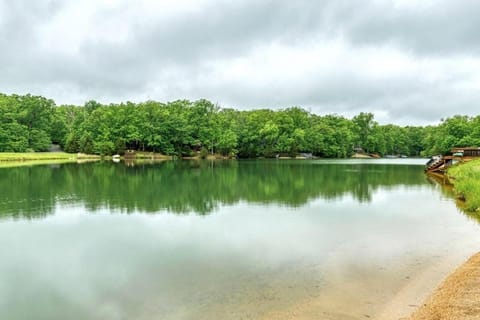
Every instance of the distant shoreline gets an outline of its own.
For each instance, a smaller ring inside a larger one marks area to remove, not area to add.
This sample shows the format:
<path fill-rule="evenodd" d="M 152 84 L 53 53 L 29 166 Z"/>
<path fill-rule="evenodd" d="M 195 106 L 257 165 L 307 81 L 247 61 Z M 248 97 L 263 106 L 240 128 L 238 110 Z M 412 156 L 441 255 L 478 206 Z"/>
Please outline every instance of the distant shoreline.
<path fill-rule="evenodd" d="M 123 156 L 119 157 L 69 153 L 61 152 L 41 152 L 19 153 L 0 153 L 0 168 L 4 168 L 24 166 L 56 164 L 93 162 L 98 161 L 110 161 L 143 164 L 141 163 L 156 162 L 178 160 L 192 160 L 196 161 L 203 160 L 290 160 L 378 160 L 384 159 L 393 160 L 390 158 L 357 157 L 341 158 L 317 158 L 319 157 L 310 158 L 302 156 L 290 157 L 266 158 L 262 157 L 252 158 L 237 158 L 227 157 L 216 154 L 209 154 L 205 157 L 197 156 L 186 156 L 177 158 L 157 153 L 150 153 L 146 152 L 137 154 L 137 158 L 129 159 Z M 420 159 L 416 157 L 410 157 L 406 159 Z"/>

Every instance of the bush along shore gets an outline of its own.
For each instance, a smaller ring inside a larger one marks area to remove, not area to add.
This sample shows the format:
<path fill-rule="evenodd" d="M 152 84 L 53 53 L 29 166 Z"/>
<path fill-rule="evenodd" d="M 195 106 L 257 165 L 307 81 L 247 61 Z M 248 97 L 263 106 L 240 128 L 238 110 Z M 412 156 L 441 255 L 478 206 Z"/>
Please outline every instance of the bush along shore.
<path fill-rule="evenodd" d="M 463 164 L 454 166 L 449 169 L 447 173 L 450 180 L 454 185 L 454 189 L 458 197 L 465 201 L 465 209 L 468 211 L 476 212 L 480 213 L 480 160 L 475 160 Z"/>

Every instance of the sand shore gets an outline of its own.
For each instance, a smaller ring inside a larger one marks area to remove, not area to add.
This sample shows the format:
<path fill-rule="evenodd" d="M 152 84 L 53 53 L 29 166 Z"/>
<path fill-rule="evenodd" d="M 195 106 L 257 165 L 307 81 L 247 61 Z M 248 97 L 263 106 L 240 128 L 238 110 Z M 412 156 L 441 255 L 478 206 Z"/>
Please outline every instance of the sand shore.
<path fill-rule="evenodd" d="M 480 252 L 472 257 L 447 278 L 434 292 L 417 311 L 413 313 L 409 320 L 454 320 L 461 319 L 465 320 L 480 319 Z"/>
<path fill-rule="evenodd" d="M 343 304 L 336 305 L 337 301 L 346 301 L 345 292 L 353 291 L 357 293 L 361 292 L 353 284 L 344 291 L 342 296 L 333 294 L 330 289 L 328 295 L 307 298 L 292 305 L 265 314 L 261 319 L 266 320 L 280 319 L 291 320 L 325 319 L 338 320 L 368 319 L 381 320 L 451 320 L 464 319 L 469 320 L 476 319 L 480 320 L 480 252 L 465 262 L 452 273 L 448 275 L 452 267 L 452 261 L 448 259 L 442 259 L 423 270 L 407 281 L 403 287 L 399 289 L 395 295 L 382 302 L 382 297 L 378 296 L 378 302 L 382 307 L 372 305 L 373 309 L 368 312 L 353 301 L 350 309 Z"/>

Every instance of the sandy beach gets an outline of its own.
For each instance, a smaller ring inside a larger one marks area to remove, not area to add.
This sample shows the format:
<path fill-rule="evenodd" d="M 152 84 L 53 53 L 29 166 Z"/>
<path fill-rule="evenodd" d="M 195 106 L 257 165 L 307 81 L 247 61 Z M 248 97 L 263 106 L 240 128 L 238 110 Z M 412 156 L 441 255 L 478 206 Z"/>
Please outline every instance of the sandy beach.
<path fill-rule="evenodd" d="M 480 253 L 477 253 L 461 266 L 444 281 L 425 302 L 408 320 L 440 320 L 444 319 L 453 320 L 461 319 L 465 320 L 480 319 Z"/>
<path fill-rule="evenodd" d="M 401 320 L 433 320 L 480 319 L 480 252 L 470 258 L 452 273 L 448 275 L 452 268 L 451 261 L 446 259 L 430 266 L 412 278 L 392 297 L 383 304 L 378 311 L 357 313 L 361 308 L 352 300 L 352 308 L 347 310 L 343 304 L 335 307 L 335 303 L 346 298 L 340 297 L 341 293 L 335 298 L 334 294 L 307 299 L 289 306 L 264 315 L 263 320 L 284 319 L 333 319 L 347 320 L 352 319 Z M 360 292 L 358 288 L 348 288 L 347 292 L 351 289 L 355 292 Z M 378 303 L 382 304 L 380 295 Z"/>

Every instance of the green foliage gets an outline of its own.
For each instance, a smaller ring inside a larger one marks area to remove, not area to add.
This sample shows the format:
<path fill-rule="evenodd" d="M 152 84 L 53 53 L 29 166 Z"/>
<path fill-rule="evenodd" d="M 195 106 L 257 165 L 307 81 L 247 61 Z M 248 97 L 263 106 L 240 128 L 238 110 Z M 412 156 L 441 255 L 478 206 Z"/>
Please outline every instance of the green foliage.
<path fill-rule="evenodd" d="M 374 120 L 374 115 L 371 113 L 367 113 L 361 112 L 359 115 L 355 116 L 352 120 L 354 124 L 354 132 L 356 135 L 356 146 L 363 148 L 367 152 L 373 152 L 375 149 L 374 145 L 376 141 L 372 136 L 372 133 L 376 133 L 376 129 L 378 125 Z"/>
<path fill-rule="evenodd" d="M 35 151 L 48 151 L 51 145 L 51 139 L 49 134 L 45 131 L 44 130 L 32 129 L 30 132 L 30 138 L 29 149 L 31 149 Z"/>
<path fill-rule="evenodd" d="M 74 132 L 69 132 L 71 133 L 68 133 L 66 139 L 65 137 L 64 150 L 69 153 L 74 153 L 79 151 L 79 142 L 77 137 Z"/>
<path fill-rule="evenodd" d="M 0 124 L 0 151 L 5 152 L 22 152 L 27 150 L 28 146 L 28 139 L 26 135 L 27 130 L 25 126 L 23 126 L 16 122 L 12 122 L 8 123 L 4 123 Z"/>
<path fill-rule="evenodd" d="M 298 107 L 294 107 L 276 111 L 265 109 L 242 111 L 223 109 L 207 100 L 203 99 L 197 101 L 179 100 L 167 103 L 148 101 L 141 103 L 130 102 L 105 105 L 92 100 L 81 106 L 66 105 L 55 107 L 54 102 L 43 97 L 0 94 L 0 152 L 20 152 L 28 150 L 46 151 L 52 143 L 57 143 L 67 152 L 95 153 L 105 155 L 122 154 L 128 149 L 160 153 L 177 156 L 192 155 L 201 152 L 211 154 L 215 153 L 246 158 L 257 157 L 295 156 L 303 152 L 322 157 L 333 158 L 349 157 L 355 148 L 361 148 L 367 152 L 388 155 L 426 156 L 448 152 L 453 146 L 480 146 L 480 116 L 473 118 L 457 116 L 443 120 L 439 126 L 418 127 L 390 125 L 381 125 L 376 122 L 372 113 L 361 113 L 351 119 L 336 115 L 318 116 Z"/>
<path fill-rule="evenodd" d="M 113 154 L 115 150 L 115 146 L 113 142 L 106 140 L 104 141 L 98 141 L 94 142 L 94 144 L 93 149 L 96 154 L 105 155 L 109 155 Z M 87 153 L 85 149 L 84 151 L 86 153 Z"/>
<path fill-rule="evenodd" d="M 54 102 L 43 97 L 28 95 L 21 96 L 17 95 L 6 95 L 0 94 L 0 152 L 5 152 L 9 151 L 20 152 L 30 149 L 37 151 L 47 151 L 51 143 L 51 130 L 52 116 L 54 112 Z"/>
<path fill-rule="evenodd" d="M 89 133 L 85 133 L 80 139 L 79 142 L 79 146 L 78 151 L 79 151 L 86 154 L 90 154 L 94 153 L 94 143 Z M 104 154 L 105 153 L 99 152 L 97 153 L 102 154 Z"/>
<path fill-rule="evenodd" d="M 208 150 L 206 148 L 202 148 L 200 151 L 200 158 L 202 159 L 206 159 L 208 155 Z"/>
<path fill-rule="evenodd" d="M 454 147 L 480 146 L 480 117 L 472 118 L 465 116 L 456 115 L 456 116 L 442 120 L 442 123 L 436 127 L 429 127 L 427 131 L 428 133 L 424 140 L 424 144 L 426 152 L 423 152 L 427 155 L 438 154 L 444 154 Z"/>

